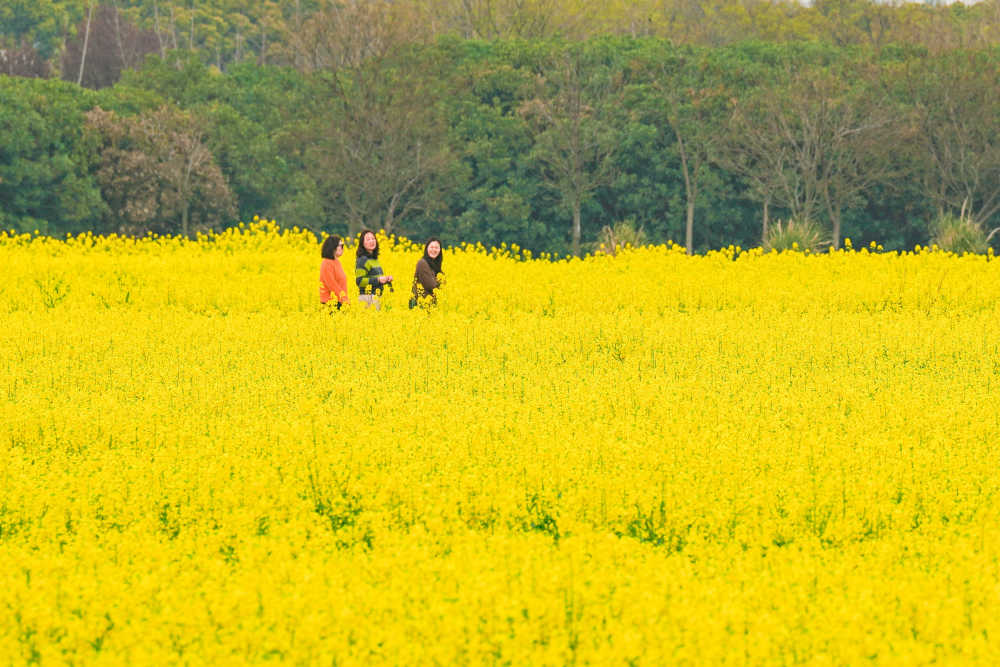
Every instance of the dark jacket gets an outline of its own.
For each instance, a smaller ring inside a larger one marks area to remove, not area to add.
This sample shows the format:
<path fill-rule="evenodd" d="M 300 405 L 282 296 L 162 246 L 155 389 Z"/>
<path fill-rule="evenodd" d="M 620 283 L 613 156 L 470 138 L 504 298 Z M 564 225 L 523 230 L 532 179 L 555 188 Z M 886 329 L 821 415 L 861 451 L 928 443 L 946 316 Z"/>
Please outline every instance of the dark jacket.
<path fill-rule="evenodd" d="M 384 289 L 384 285 L 378 281 L 378 277 L 384 274 L 381 266 L 377 260 L 362 254 L 357 257 L 355 269 L 355 279 L 360 295 L 369 294 L 380 295 Z"/>
<path fill-rule="evenodd" d="M 436 274 L 425 258 L 421 258 L 417 263 L 411 292 L 414 299 L 418 299 L 424 297 L 430 297 L 432 302 L 436 303 L 436 297 L 435 290 L 440 285 Z"/>

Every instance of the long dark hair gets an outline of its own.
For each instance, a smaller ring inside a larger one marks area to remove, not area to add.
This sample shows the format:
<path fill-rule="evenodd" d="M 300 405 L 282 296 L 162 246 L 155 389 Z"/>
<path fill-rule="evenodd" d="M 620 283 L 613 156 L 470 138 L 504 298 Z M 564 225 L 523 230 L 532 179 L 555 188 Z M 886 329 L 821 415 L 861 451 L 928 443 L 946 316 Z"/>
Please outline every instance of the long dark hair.
<path fill-rule="evenodd" d="M 434 272 L 436 274 L 442 273 L 443 247 L 440 240 L 436 237 L 431 237 L 426 242 L 424 248 L 423 258 Z M 437 242 L 441 248 L 437 258 L 431 258 L 428 253 L 428 246 L 433 242 Z"/>
<path fill-rule="evenodd" d="M 322 245 L 321 252 L 322 259 L 336 259 L 336 250 L 341 242 L 341 238 L 336 235 L 331 235 L 325 239 Z"/>
<path fill-rule="evenodd" d="M 377 235 L 371 229 L 363 229 L 359 237 L 356 253 L 357 258 L 364 256 L 370 257 L 372 259 L 378 259 L 379 253 L 379 247 Z M 364 241 L 365 235 L 371 233 L 375 239 L 376 244 L 374 249 L 370 253 L 364 246 Z"/>

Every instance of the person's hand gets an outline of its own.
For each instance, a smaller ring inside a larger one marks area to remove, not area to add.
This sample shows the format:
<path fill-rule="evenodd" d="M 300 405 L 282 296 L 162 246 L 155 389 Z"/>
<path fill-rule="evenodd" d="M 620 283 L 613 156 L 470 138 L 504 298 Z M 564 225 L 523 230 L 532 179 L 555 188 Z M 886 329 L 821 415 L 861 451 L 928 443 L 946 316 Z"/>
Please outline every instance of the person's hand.
<path fill-rule="evenodd" d="M 392 281 L 392 276 L 379 276 L 378 279 L 381 284 L 384 284 Z"/>

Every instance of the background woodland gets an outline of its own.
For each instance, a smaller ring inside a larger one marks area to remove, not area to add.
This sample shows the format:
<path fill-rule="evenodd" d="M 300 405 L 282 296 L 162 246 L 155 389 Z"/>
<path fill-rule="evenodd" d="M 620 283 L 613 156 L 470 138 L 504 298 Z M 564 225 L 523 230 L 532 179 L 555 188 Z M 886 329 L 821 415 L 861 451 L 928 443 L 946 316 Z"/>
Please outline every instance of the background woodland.
<path fill-rule="evenodd" d="M 889 4 L 856 0 L 816 1 L 810 6 L 767 0 L 658 0 L 583 2 L 568 0 L 313 1 L 185 0 L 114 1 L 1 0 L 0 16 L 0 229 L 44 233 L 194 234 L 258 216 L 318 231 L 347 233 L 370 227 L 415 237 L 437 234 L 447 243 L 509 244 L 555 254 L 587 252 L 609 229 L 654 241 L 675 240 L 694 252 L 731 245 L 756 246 L 780 220 L 815 220 L 830 244 L 879 242 L 887 248 L 911 248 L 932 238 L 934 220 L 958 213 L 988 230 L 1000 226 L 1000 0 L 965 5 Z"/>

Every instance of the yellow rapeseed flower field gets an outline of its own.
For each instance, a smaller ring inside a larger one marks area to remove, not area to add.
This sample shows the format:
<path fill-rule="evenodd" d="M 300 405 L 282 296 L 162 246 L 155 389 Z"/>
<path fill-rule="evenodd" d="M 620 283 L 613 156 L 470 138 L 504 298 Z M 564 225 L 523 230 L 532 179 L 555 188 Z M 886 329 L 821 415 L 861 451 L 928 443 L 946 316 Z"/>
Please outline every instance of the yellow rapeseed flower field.
<path fill-rule="evenodd" d="M 313 234 L 264 221 L 195 240 L 0 235 L 0 664 L 509 664 L 902 664 L 1000 663 L 1000 266 L 992 257 L 850 249 L 814 255 L 727 249 L 693 257 L 665 245 L 570 260 L 526 257 L 519 249 L 466 246 L 445 250 L 446 283 L 436 308 L 409 310 L 406 303 L 419 244 L 382 237 L 383 264 L 399 285 L 379 313 L 356 304 L 332 316 L 317 306 L 319 247 Z"/>

